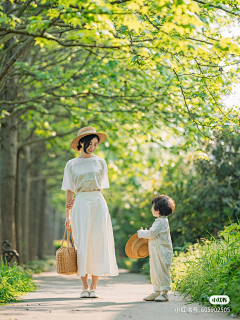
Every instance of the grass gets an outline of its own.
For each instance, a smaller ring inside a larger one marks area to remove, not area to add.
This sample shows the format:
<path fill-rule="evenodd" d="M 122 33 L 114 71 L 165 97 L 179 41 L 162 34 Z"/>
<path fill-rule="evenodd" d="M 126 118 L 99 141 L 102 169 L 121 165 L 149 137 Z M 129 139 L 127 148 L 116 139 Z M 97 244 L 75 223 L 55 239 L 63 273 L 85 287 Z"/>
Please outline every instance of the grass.
<path fill-rule="evenodd" d="M 186 253 L 183 252 L 175 254 L 171 268 L 172 285 L 173 289 L 179 291 L 184 298 L 189 297 L 190 303 L 194 302 L 198 302 L 203 305 L 215 306 L 210 304 L 209 300 L 212 295 L 228 295 L 231 301 L 224 307 L 230 307 L 230 314 L 240 315 L 240 225 L 235 223 L 226 228 L 225 230 L 219 233 L 220 239 L 213 238 L 189 246 Z"/>
<path fill-rule="evenodd" d="M 30 261 L 26 264 L 19 265 L 14 262 L 13 266 L 8 266 L 6 260 L 5 263 L 1 257 L 0 263 L 0 305 L 12 302 L 19 302 L 16 298 L 28 292 L 35 291 L 37 287 L 32 278 L 33 274 L 50 271 L 52 266 L 56 265 L 56 260 L 54 256 L 48 256 L 42 260 L 36 260 Z"/>
<path fill-rule="evenodd" d="M 5 263 L 1 257 L 0 266 L 0 305 L 5 304 L 11 302 L 17 302 L 16 297 L 20 296 L 26 292 L 35 291 L 36 287 L 30 273 L 26 271 L 15 263 L 11 267 L 7 265 L 6 260 Z"/>

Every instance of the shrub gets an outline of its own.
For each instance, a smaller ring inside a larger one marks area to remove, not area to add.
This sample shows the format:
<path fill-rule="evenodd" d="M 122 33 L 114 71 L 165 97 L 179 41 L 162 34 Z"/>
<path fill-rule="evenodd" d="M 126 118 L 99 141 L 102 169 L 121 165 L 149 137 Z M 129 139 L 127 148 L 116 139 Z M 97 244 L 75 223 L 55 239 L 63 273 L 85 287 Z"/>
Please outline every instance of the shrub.
<path fill-rule="evenodd" d="M 50 256 L 49 258 L 46 258 L 42 260 L 32 260 L 25 264 L 22 264 L 23 269 L 28 271 L 31 273 L 37 274 L 43 272 L 47 272 L 51 270 L 51 266 L 57 265 L 56 264 L 56 260 L 54 256 Z"/>
<path fill-rule="evenodd" d="M 176 253 L 173 260 L 172 269 L 171 267 L 173 288 L 178 291 L 186 297 L 190 298 L 190 302 L 198 302 L 203 305 L 209 305 L 209 300 L 212 295 L 228 295 L 230 299 L 229 305 L 225 305 L 231 308 L 231 313 L 240 314 L 240 228 L 240 224 L 232 224 L 219 234 L 221 238 L 219 239 L 212 238 L 211 240 L 207 240 L 189 246 L 187 253 Z"/>
<path fill-rule="evenodd" d="M 36 285 L 34 283 L 30 273 L 19 266 L 15 262 L 12 266 L 8 266 L 7 262 L 1 258 L 0 265 L 0 305 L 9 302 L 17 302 L 16 297 L 21 295 L 27 292 L 36 290 Z"/>

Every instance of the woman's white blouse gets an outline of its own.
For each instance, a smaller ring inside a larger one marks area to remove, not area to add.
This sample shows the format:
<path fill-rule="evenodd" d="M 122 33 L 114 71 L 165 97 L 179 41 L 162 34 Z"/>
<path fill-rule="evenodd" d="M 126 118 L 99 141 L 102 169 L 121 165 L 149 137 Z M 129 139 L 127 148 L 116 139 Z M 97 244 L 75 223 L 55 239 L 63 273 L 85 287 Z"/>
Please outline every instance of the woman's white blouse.
<path fill-rule="evenodd" d="M 108 177 L 107 166 L 106 161 L 102 158 L 95 155 L 89 158 L 74 158 L 68 161 L 65 166 L 63 180 L 61 189 L 66 191 L 69 190 L 76 193 L 81 192 L 100 191 L 104 188 L 109 188 L 109 182 Z"/>

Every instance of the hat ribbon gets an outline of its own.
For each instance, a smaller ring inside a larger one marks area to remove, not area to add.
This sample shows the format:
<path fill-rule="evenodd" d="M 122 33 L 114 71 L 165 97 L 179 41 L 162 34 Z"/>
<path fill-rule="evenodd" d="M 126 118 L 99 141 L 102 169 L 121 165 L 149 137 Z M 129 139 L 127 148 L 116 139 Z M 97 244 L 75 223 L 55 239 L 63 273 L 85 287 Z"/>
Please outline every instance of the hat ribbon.
<path fill-rule="evenodd" d="M 80 134 L 79 136 L 87 133 L 91 133 L 96 132 L 96 130 L 94 131 L 85 131 L 85 132 Z"/>

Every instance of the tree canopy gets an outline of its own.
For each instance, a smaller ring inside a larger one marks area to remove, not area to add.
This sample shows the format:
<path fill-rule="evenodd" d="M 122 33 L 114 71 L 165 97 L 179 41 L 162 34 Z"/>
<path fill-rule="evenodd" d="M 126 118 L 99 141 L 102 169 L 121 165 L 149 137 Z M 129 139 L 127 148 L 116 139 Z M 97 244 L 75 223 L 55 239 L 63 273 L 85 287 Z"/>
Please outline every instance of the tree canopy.
<path fill-rule="evenodd" d="M 55 219 L 61 219 L 65 195 L 59 193 L 64 165 L 69 158 L 78 155 L 70 149 L 70 142 L 81 127 L 90 125 L 108 134 L 108 139 L 99 147 L 98 154 L 107 159 L 112 185 L 109 196 L 112 201 L 113 222 L 115 230 L 125 223 L 124 233 L 118 232 L 119 242 L 136 228 L 135 219 L 143 208 L 139 222 L 149 222 L 144 215 L 149 208 L 150 195 L 162 191 L 176 195 L 179 203 L 182 199 L 180 191 L 188 193 L 189 211 L 199 209 L 199 204 L 190 205 L 192 195 L 191 183 L 206 184 L 206 176 L 196 178 L 192 173 L 193 162 L 185 163 L 189 153 L 207 156 L 204 147 L 207 140 L 218 141 L 238 133 L 239 111 L 235 106 L 225 107 L 222 97 L 231 93 L 233 87 L 238 81 L 240 45 L 238 35 L 223 36 L 223 31 L 232 26 L 239 18 L 240 0 L 218 1 L 178 0 L 174 1 L 122 0 L 113 1 L 91 0 L 80 1 L 74 0 L 49 1 L 45 0 L 0 1 L 0 63 L 1 181 L 2 225 L 10 225 L 7 229 L 2 228 L 4 237 L 14 243 L 15 236 L 19 245 L 24 244 L 25 260 L 34 256 L 38 249 L 38 256 L 42 257 L 44 250 L 36 245 L 43 233 L 47 210 L 53 210 Z M 181 226 L 174 225 L 175 235 L 183 242 L 199 235 L 204 227 L 194 230 L 188 239 L 183 231 L 187 223 L 184 219 Z M 183 209 L 179 206 L 178 217 L 182 217 Z M 37 203 L 36 215 L 30 215 Z M 26 245 L 35 242 L 33 250 Z M 28 225 L 22 235 L 20 228 Z M 47 195 L 45 190 L 51 191 L 51 196 Z M 214 170 L 208 170 L 215 176 Z M 177 183 L 169 181 L 176 179 Z"/>
<path fill-rule="evenodd" d="M 0 73 L 3 83 L 7 76 L 14 76 L 19 79 L 17 87 L 25 90 L 19 90 L 16 101 L 1 100 L 3 116 L 17 113 L 24 114 L 30 110 L 34 110 L 40 115 L 44 113 L 57 113 L 62 117 L 67 113 L 72 116 L 77 124 L 81 119 L 80 115 L 91 113 L 117 117 L 121 113 L 133 114 L 133 121 L 147 119 L 154 123 L 154 119 L 161 113 L 161 120 L 168 122 L 169 126 L 191 127 L 196 128 L 201 135 L 213 137 L 213 130 L 228 127 L 230 132 L 234 130 L 234 125 L 238 124 L 238 113 L 234 107 L 226 110 L 220 97 L 231 92 L 233 83 L 238 81 L 237 77 L 239 58 L 239 50 L 238 38 L 224 38 L 220 31 L 238 18 L 239 1 L 209 2 L 188 0 L 168 1 L 44 1 L 2 1 L 1 24 L 0 30 L 3 62 Z M 14 53 L 9 56 L 10 49 Z"/>

